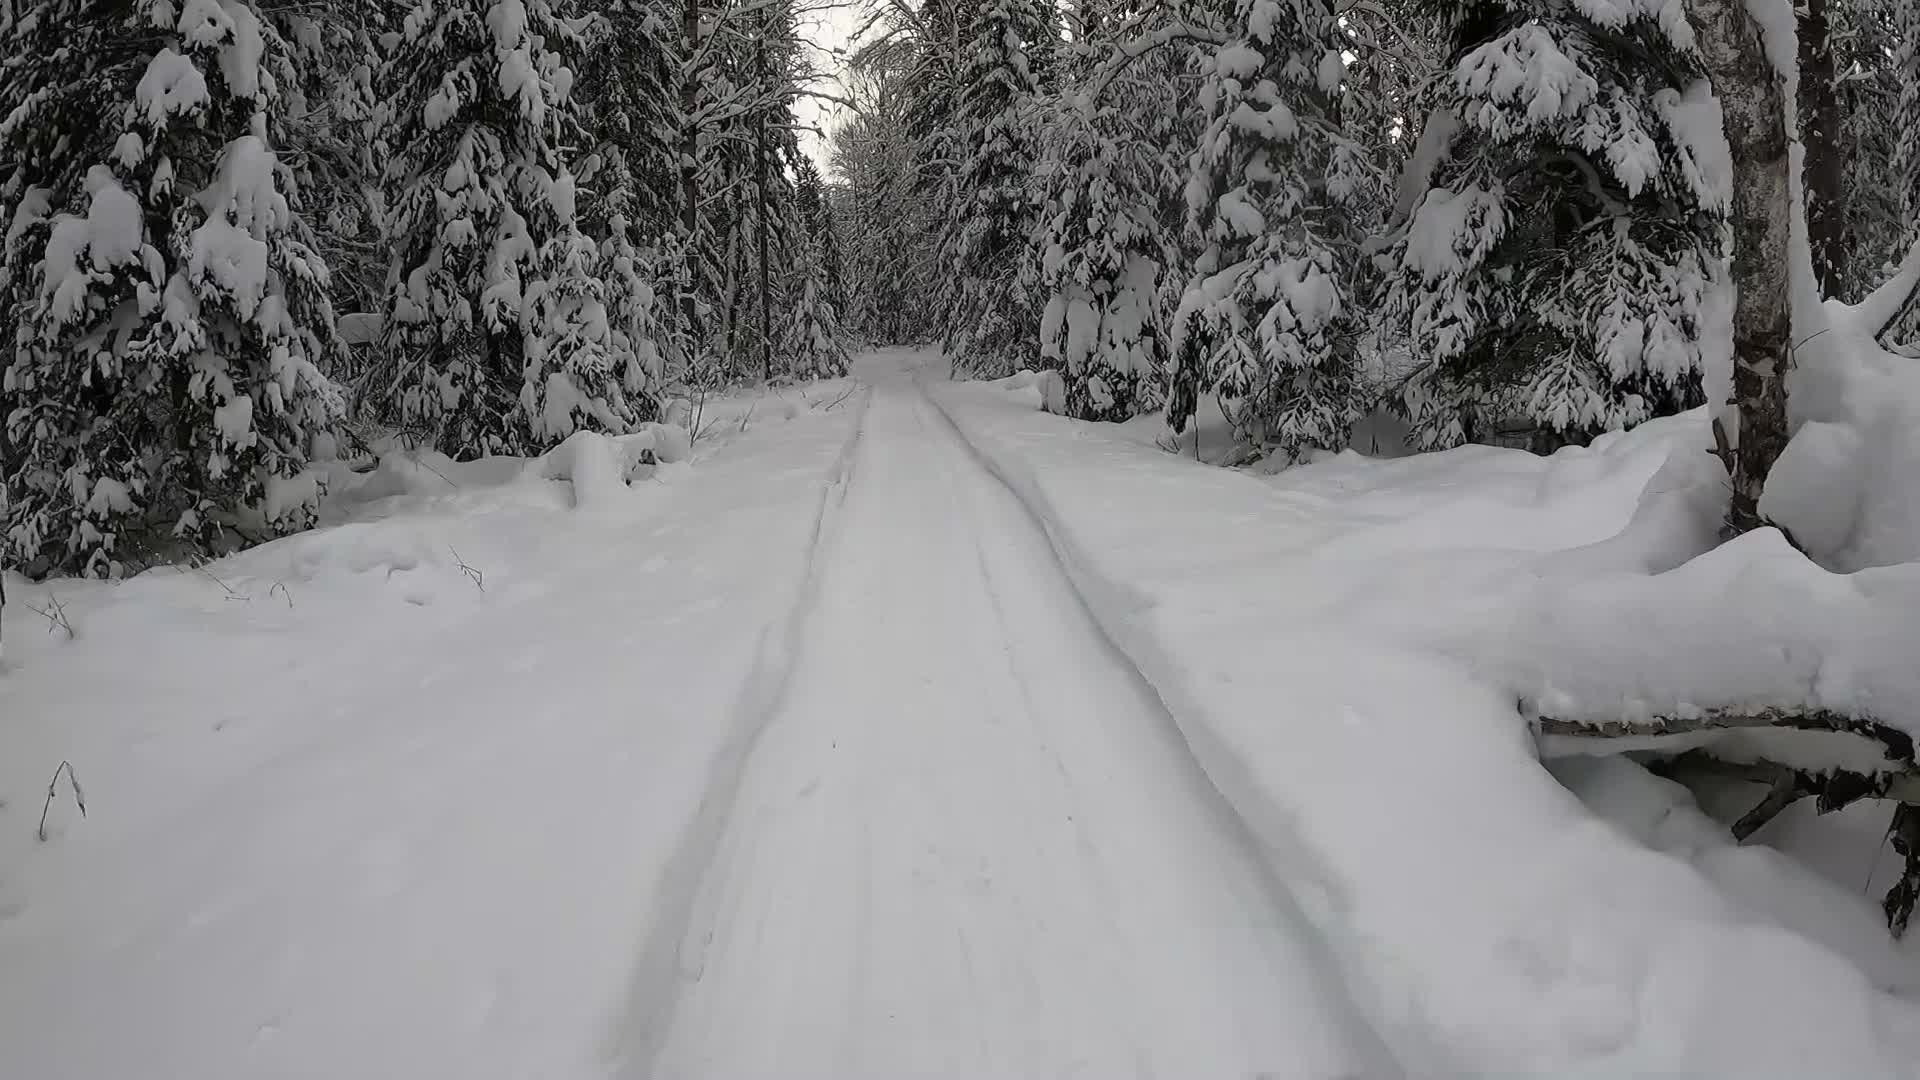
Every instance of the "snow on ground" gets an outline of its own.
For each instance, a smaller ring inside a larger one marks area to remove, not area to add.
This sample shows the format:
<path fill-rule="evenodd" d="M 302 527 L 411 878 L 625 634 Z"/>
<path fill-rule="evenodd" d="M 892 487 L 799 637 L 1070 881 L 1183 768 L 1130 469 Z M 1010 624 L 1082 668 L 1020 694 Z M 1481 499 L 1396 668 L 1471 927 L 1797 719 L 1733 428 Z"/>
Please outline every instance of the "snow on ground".
<path fill-rule="evenodd" d="M 1257 835 L 1274 871 L 1324 937 L 1357 1004 L 1402 1061 L 1443 1074 L 1913 1075 L 1920 1045 L 1920 1009 L 1889 990 L 1916 985 L 1912 953 L 1889 946 L 1860 890 L 1866 865 L 1842 885 L 1758 848 L 1734 848 L 1660 783 L 1622 760 L 1539 766 L 1521 702 L 1564 705 L 1584 716 L 1620 716 L 1629 697 L 1721 704 L 1695 691 L 1737 692 L 1749 672 L 1770 688 L 1798 653 L 1743 655 L 1805 627 L 1809 660 L 1830 659 L 1825 701 L 1901 676 L 1888 650 L 1920 640 L 1904 623 L 1853 622 L 1865 609 L 1831 593 L 1763 591 L 1826 571 L 1773 558 L 1760 537 L 1681 568 L 1712 541 L 1711 471 L 1698 413 L 1546 458 L 1482 447 L 1384 462 L 1348 455 L 1267 478 L 1210 468 L 1141 445 L 1134 435 L 1039 414 L 1031 388 L 961 386 L 937 390 L 934 400 L 1037 515 L 1101 625 L 1151 682 L 1216 784 Z"/>
<path fill-rule="evenodd" d="M 194 570 L 158 570 L 119 584 L 10 582 L 0 702 L 0 1076 L 779 1076 L 1904 1075 L 1920 1072 L 1920 961 L 1888 943 L 1863 886 L 1883 817 L 1787 813 L 1743 848 L 1681 790 L 1619 757 L 1539 761 L 1522 705 L 1600 716 L 1744 678 L 1688 633 L 1780 645 L 1773 607 L 1708 604 L 1797 581 L 1802 653 L 1767 653 L 1772 668 L 1812 662 L 1823 701 L 1844 700 L 1892 669 L 1849 624 L 1900 565 L 1843 576 L 1737 544 L 1710 555 L 1716 465 L 1701 450 L 1701 416 L 1675 418 L 1549 458 L 1479 447 L 1382 463 L 1351 454 L 1262 478 L 1166 454 L 1139 430 L 1079 425 L 1037 412 L 1040 385 L 941 386 L 937 358 L 897 350 L 863 357 L 855 380 L 676 403 L 663 425 L 617 439 L 583 436 L 535 462 L 391 452 L 370 472 L 332 465 L 326 527 Z M 63 785 L 35 839 L 47 779 L 64 760 L 87 790 L 84 820 Z M 1863 624 L 1899 643 L 1905 623 Z"/>
<path fill-rule="evenodd" d="M 706 915 L 681 950 L 684 986 L 664 1031 L 656 1075 L 677 1077 L 1390 1076 L 1398 1070 L 1353 1014 L 1313 936 L 1259 861 L 1240 824 L 1205 779 L 1152 691 L 1101 635 L 1056 564 L 1042 530 L 910 382 L 868 371 L 879 382 L 821 572 L 819 603 L 803 628 L 793 684 L 752 757 L 698 908 Z"/>
<path fill-rule="evenodd" d="M 821 515 L 833 502 L 863 398 L 832 399 L 816 400 L 792 419 L 716 430 L 693 448 L 696 464 L 661 468 L 586 508 L 549 463 L 396 458 L 334 499 L 335 524 L 193 570 L 158 569 L 121 584 L 9 582 L 0 704 L 0 1077 L 586 1076 L 604 1074 L 622 1045 L 634 1006 L 672 978 L 672 949 L 689 914 L 703 837 L 715 829 L 745 746 L 781 685 Z M 83 821 L 62 785 L 42 844 L 34 836 L 49 774 L 70 760 L 88 800 Z M 77 635 L 69 642 L 34 611 L 58 600 Z"/>

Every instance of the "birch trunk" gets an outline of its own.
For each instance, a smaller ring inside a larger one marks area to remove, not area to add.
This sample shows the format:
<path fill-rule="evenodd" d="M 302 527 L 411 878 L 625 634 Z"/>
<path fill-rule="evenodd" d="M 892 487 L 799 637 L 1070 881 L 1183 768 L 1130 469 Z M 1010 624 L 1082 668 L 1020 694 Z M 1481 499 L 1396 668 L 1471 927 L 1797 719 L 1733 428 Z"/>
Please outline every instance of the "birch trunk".
<path fill-rule="evenodd" d="M 1743 0 L 1694 0 L 1692 7 L 1699 46 L 1723 110 L 1734 170 L 1731 216 L 1734 237 L 1733 278 L 1738 293 L 1733 322 L 1732 410 L 1716 424 L 1716 436 L 1731 476 L 1732 493 L 1725 533 L 1730 537 L 1764 525 L 1757 509 L 1769 471 L 1788 441 L 1786 377 L 1791 368 L 1790 197 L 1788 141 L 1781 79 L 1767 56 L 1761 29 Z"/>

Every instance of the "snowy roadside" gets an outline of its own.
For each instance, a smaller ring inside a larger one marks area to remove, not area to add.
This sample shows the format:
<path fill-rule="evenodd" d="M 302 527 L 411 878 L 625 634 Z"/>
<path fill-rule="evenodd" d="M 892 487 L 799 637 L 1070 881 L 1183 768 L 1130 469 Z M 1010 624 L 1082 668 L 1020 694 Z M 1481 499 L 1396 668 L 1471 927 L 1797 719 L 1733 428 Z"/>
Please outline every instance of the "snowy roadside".
<path fill-rule="evenodd" d="M 1736 848 L 1663 784 L 1624 762 L 1569 763 L 1560 782 L 1541 765 L 1520 711 L 1527 666 L 1548 659 L 1554 617 L 1601 616 L 1514 602 L 1539 597 L 1542 575 L 1658 563 L 1691 522 L 1682 476 L 1671 500 L 1652 499 L 1626 541 L 1601 544 L 1625 529 L 1695 417 L 1657 423 L 1594 450 L 1543 458 L 1480 447 L 1382 465 L 1344 458 L 1263 480 L 1178 459 L 1114 432 L 1034 412 L 1034 392 L 963 385 L 931 391 L 976 449 L 1037 514 L 1099 621 L 1160 693 L 1213 780 L 1257 834 L 1279 875 L 1330 942 L 1355 998 L 1403 1060 L 1442 1074 L 1913 1075 L 1920 1011 L 1884 988 L 1911 985 L 1913 965 L 1886 942 L 1873 903 L 1761 848 Z"/>
<path fill-rule="evenodd" d="M 694 446 L 695 465 L 662 466 L 628 490 L 585 442 L 566 460 L 413 469 L 396 460 L 364 480 L 409 493 L 367 501 L 340 499 L 344 521 L 190 571 L 157 570 L 120 584 L 9 582 L 0 705 L 0 1076 L 586 1075 L 635 1050 L 632 1031 L 671 956 L 726 786 L 783 675 L 816 541 L 865 398 L 811 393 L 790 409 L 718 403 L 729 429 Z M 88 799 L 82 821 L 63 782 L 49 814 L 47 843 L 35 837 L 48 775 L 70 760 Z M 34 611 L 57 600 L 77 634 L 71 641 Z"/>

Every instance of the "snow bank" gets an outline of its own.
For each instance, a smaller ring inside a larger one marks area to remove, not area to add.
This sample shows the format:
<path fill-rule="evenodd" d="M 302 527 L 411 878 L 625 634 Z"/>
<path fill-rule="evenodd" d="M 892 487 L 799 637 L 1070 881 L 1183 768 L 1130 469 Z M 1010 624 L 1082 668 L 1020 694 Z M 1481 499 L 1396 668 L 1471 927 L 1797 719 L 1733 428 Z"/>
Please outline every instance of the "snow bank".
<path fill-rule="evenodd" d="M 1791 530 L 1796 540 L 1824 565 L 1841 572 L 1920 561 L 1920 431 L 1920 363 L 1880 348 L 1873 335 L 1888 316 L 1874 297 L 1854 308 L 1831 301 L 1825 305 L 1825 328 L 1796 349 L 1797 369 L 1788 387 L 1797 431 L 1769 480 L 1761 511 Z M 1905 274 L 1888 285 L 1888 295 L 1911 283 Z M 1920 272 L 1920 255 L 1917 251 L 1909 272 Z"/>
<path fill-rule="evenodd" d="M 628 497 L 632 483 L 654 473 L 656 466 L 686 463 L 692 454 L 688 432 L 672 424 L 644 424 L 635 432 L 617 437 L 578 431 L 559 446 L 537 458 L 489 457 L 461 463 L 432 450 L 391 450 L 381 455 L 374 470 L 358 473 L 349 463 L 329 462 L 326 504 L 337 512 L 379 500 L 402 496 L 432 496 L 554 481 L 570 483 L 576 508 L 598 510 L 637 505 Z"/>
<path fill-rule="evenodd" d="M 1816 664 L 1808 692 L 1883 706 L 1912 688 L 1891 663 L 1894 641 L 1920 639 L 1892 621 L 1858 623 L 1869 606 L 1883 621 L 1920 608 L 1902 576 L 1838 578 L 1804 565 L 1789 571 L 1778 541 L 1756 536 L 1697 566 L 1685 560 L 1712 535 L 1703 486 L 1715 480 L 1699 413 L 1546 458 L 1482 447 L 1379 463 L 1350 454 L 1263 480 L 1174 458 L 1107 431 L 1034 413 L 999 390 L 956 386 L 938 399 L 976 448 L 1038 515 L 1100 622 L 1161 694 L 1208 774 L 1250 825 L 1285 883 L 1331 943 L 1355 997 L 1403 1061 L 1428 1074 L 1910 1076 L 1920 1047 L 1920 1011 L 1882 991 L 1884 972 L 1863 970 L 1857 952 L 1735 895 L 1696 863 L 1666 855 L 1599 820 L 1542 767 L 1518 703 L 1528 696 L 1599 717 L 1627 700 L 1746 694 L 1749 675 L 1789 684 L 1808 673 L 1773 622 L 1789 613 L 1808 630 L 1807 646 L 1850 667 Z"/>

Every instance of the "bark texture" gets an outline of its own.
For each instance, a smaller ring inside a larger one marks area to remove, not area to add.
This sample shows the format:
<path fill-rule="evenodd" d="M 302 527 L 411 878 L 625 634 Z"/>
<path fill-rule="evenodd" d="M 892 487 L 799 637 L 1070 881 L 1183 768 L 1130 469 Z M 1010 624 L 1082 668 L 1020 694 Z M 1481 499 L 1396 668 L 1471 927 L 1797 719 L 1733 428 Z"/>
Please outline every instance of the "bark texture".
<path fill-rule="evenodd" d="M 1789 265 L 1791 211 L 1788 144 L 1781 78 L 1767 57 L 1761 29 L 1742 0 L 1694 0 L 1693 13 L 1699 46 L 1723 109 L 1734 169 L 1731 220 L 1734 234 L 1733 279 L 1738 291 L 1733 327 L 1734 349 L 1732 432 L 1716 423 L 1719 450 L 1731 474 L 1732 493 L 1725 533 L 1732 536 L 1765 525 L 1757 509 L 1769 471 L 1788 440 L 1786 377 L 1792 365 Z"/>

